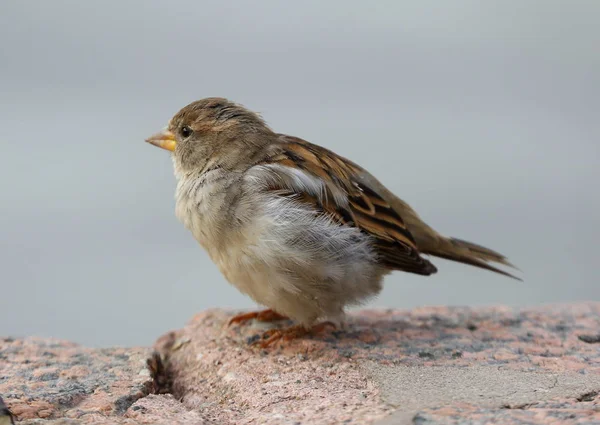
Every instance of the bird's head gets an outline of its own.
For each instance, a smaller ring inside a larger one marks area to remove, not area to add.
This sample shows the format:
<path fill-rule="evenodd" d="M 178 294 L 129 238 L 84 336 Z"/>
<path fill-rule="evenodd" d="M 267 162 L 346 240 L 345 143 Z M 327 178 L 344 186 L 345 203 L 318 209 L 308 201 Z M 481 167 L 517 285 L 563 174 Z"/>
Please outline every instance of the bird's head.
<path fill-rule="evenodd" d="M 226 99 L 213 97 L 199 100 L 188 105 L 175 114 L 164 130 L 146 139 L 147 142 L 172 152 L 175 166 L 178 171 L 187 174 L 195 172 L 203 172 L 215 167 L 234 169 L 240 166 L 240 162 L 265 143 L 269 134 L 274 134 L 259 115 L 241 106 Z"/>

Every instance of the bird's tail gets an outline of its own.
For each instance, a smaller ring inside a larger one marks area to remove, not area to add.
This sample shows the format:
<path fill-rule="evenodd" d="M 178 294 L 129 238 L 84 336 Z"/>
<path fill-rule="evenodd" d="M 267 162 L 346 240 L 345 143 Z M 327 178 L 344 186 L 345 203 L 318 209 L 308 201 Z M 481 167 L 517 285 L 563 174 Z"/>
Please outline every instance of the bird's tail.
<path fill-rule="evenodd" d="M 393 208 L 403 218 L 419 249 L 423 253 L 485 269 L 519 280 L 521 279 L 488 263 L 494 263 L 519 270 L 507 260 L 505 256 L 497 252 L 479 245 L 459 239 L 445 237 L 437 232 L 423 221 L 410 205 L 393 194 L 374 177 L 364 170 L 360 177 L 369 186 L 374 188 L 383 195 Z"/>
<path fill-rule="evenodd" d="M 474 243 L 455 238 L 444 238 L 442 243 L 438 243 L 433 247 L 421 251 L 428 254 L 438 257 L 470 265 L 495 272 L 518 280 L 523 280 L 488 263 L 492 262 L 519 270 L 515 266 L 510 263 L 505 256 L 497 252 Z"/>

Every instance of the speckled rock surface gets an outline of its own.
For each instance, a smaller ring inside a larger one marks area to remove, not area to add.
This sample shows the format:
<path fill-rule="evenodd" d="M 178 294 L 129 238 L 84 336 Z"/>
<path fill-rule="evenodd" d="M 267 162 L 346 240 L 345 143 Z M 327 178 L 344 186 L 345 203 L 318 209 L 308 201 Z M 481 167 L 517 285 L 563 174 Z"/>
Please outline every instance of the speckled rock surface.
<path fill-rule="evenodd" d="M 548 423 L 567 420 L 576 423 L 600 423 L 600 344 L 593 342 L 600 329 L 600 303 L 521 310 L 502 308 L 425 308 L 408 311 L 362 311 L 350 317 L 348 330 L 329 332 L 310 338 L 286 342 L 267 350 L 251 348 L 248 344 L 266 325 L 257 323 L 229 328 L 224 326 L 231 315 L 222 311 L 210 311 L 197 315 L 184 329 L 164 336 L 157 344 L 169 373 L 171 391 L 187 407 L 218 423 L 261 423 L 265 424 L 398 423 Z"/>
<path fill-rule="evenodd" d="M 2 376 L 0 380 L 0 392 L 13 413 L 20 419 L 49 418 L 65 417 L 76 418 L 92 415 L 105 415 L 120 414 L 126 411 L 133 402 L 149 393 L 151 382 L 145 363 L 148 353 L 148 349 L 89 349 L 64 341 L 33 338 L 17 339 L 5 339 L 0 341 L 0 359 L 2 366 Z"/>
<path fill-rule="evenodd" d="M 197 414 L 187 411 L 170 396 L 147 396 L 154 388 L 146 362 L 152 350 L 146 348 L 133 348 L 89 349 L 66 341 L 34 338 L 16 339 L 0 339 L 0 394 L 20 424 L 77 424 L 84 423 L 105 424 L 188 423 L 200 424 Z M 190 415 L 195 420 L 189 421 Z"/>
<path fill-rule="evenodd" d="M 538 424 L 600 424 L 600 302 L 520 310 L 501 308 L 425 308 L 408 311 L 362 311 L 349 317 L 347 331 L 326 331 L 319 335 L 282 343 L 266 350 L 249 346 L 268 325 L 254 322 L 241 326 L 225 326 L 232 313 L 218 310 L 198 314 L 184 328 L 159 338 L 153 354 L 151 349 L 90 349 L 66 342 L 33 338 L 0 340 L 0 394 L 21 424 L 132 424 L 338 424 Z M 284 326 L 290 323 L 280 322 L 274 326 Z"/>

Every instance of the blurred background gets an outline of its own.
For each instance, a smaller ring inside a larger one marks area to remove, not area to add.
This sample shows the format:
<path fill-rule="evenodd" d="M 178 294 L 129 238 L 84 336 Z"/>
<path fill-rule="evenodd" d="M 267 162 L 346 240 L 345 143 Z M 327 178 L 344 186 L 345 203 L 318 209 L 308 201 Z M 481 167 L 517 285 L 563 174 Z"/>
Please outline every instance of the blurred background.
<path fill-rule="evenodd" d="M 438 231 L 482 244 L 508 255 L 524 272 L 524 284 L 485 271 L 436 259 L 440 272 L 431 279 L 397 272 L 387 279 L 384 292 L 368 306 L 406 308 L 433 304 L 526 306 L 574 301 L 599 300 L 600 174 L 600 1 L 379 1 L 229 2 L 207 1 L 44 1 L 4 1 L 0 7 L 0 69 L 1 181 L 0 248 L 1 286 L 0 335 L 59 337 L 94 346 L 150 344 L 163 332 L 183 326 L 193 314 L 209 307 L 253 308 L 255 304 L 227 283 L 205 253 L 174 216 L 174 180 L 169 153 L 145 144 L 143 139 L 164 126 L 173 114 L 191 101 L 208 96 L 225 96 L 261 113 L 273 129 L 318 143 L 360 163 L 408 202 Z"/>

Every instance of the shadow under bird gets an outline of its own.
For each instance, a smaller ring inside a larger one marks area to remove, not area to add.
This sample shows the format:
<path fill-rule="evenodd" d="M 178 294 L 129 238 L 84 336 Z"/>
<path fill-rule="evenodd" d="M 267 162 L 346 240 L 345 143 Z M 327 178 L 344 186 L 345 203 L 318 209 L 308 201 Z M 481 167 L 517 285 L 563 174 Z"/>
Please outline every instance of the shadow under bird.
<path fill-rule="evenodd" d="M 437 269 L 422 253 L 475 266 L 518 279 L 490 263 L 513 267 L 503 255 L 477 244 L 441 235 L 423 221 L 407 203 L 397 197 L 365 169 L 329 150 L 296 137 L 274 132 L 258 114 L 224 98 L 206 98 L 187 105 L 172 118 L 165 130 L 145 140 L 171 152 L 177 184 L 176 193 L 176 215 L 204 248 L 229 282 L 269 310 L 238 315 L 230 321 L 240 323 L 254 318 L 267 321 L 290 318 L 298 324 L 285 329 L 267 331 L 259 343 L 266 346 L 281 338 L 290 339 L 318 329 L 328 323 L 342 325 L 345 306 L 360 304 L 382 291 L 382 277 L 396 270 L 427 276 L 436 273 Z"/>

